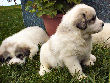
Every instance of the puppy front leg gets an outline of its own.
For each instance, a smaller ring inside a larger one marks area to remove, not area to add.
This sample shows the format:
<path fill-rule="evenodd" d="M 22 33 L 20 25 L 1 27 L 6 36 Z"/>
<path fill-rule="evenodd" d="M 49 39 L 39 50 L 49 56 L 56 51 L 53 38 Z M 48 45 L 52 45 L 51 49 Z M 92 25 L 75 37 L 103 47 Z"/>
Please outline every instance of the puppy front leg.
<path fill-rule="evenodd" d="M 96 62 L 96 57 L 94 55 L 90 54 L 88 58 L 85 60 L 84 60 L 83 64 L 87 66 L 94 65 L 95 60 Z"/>
<path fill-rule="evenodd" d="M 42 77 L 45 73 L 50 72 L 49 67 L 48 65 L 44 64 L 42 65 L 41 63 L 40 68 L 40 69 L 39 73 Z"/>
<path fill-rule="evenodd" d="M 66 57 L 63 59 L 64 63 L 69 70 L 72 76 L 74 76 L 76 72 L 77 73 L 79 74 L 78 77 L 79 80 L 87 77 L 85 75 L 82 71 L 82 69 L 78 59 L 76 58 L 78 57 L 72 56 L 68 56 L 70 57 Z"/>

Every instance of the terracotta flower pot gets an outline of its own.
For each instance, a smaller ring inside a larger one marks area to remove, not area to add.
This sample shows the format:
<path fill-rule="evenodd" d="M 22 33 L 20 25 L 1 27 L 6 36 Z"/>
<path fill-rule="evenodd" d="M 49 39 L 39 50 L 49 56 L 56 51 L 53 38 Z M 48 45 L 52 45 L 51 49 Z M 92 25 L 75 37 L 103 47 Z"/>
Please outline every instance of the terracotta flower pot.
<path fill-rule="evenodd" d="M 51 17 L 47 15 L 43 15 L 41 18 L 43 19 L 46 30 L 49 36 L 50 36 L 56 32 L 57 27 L 61 21 L 63 14 L 59 14 L 57 15 L 53 18 L 51 18 Z"/>

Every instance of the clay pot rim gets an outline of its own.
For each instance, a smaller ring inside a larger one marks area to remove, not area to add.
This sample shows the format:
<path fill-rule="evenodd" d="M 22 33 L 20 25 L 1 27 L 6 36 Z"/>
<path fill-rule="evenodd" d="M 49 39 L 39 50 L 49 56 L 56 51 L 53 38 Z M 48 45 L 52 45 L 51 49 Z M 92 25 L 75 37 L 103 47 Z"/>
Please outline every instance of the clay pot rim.
<path fill-rule="evenodd" d="M 53 18 L 49 15 L 45 15 L 45 14 L 40 17 L 42 18 L 47 18 L 51 19 Z M 57 18 L 62 18 L 64 14 L 58 14 L 52 19 Z"/>

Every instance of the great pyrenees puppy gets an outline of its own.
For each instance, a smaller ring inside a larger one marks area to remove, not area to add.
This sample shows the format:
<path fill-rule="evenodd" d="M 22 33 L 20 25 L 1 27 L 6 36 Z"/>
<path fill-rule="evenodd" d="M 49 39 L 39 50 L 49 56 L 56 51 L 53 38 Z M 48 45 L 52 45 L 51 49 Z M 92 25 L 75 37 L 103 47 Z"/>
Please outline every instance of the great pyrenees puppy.
<path fill-rule="evenodd" d="M 101 44 L 105 46 L 110 47 L 110 23 L 104 23 L 104 26 L 102 31 L 98 33 L 94 34 L 93 35 L 93 44 Z"/>
<path fill-rule="evenodd" d="M 17 33 L 16 33 L 13 35 L 5 39 L 2 43 L 0 47 L 0 60 L 3 64 L 3 62 L 7 62 L 9 64 L 13 64 L 18 63 L 20 64 L 25 62 L 25 58 L 28 56 L 31 58 L 37 53 L 39 49 L 38 46 L 39 43 L 43 43 L 47 41 L 49 37 L 47 35 L 45 31 L 41 28 L 37 26 L 33 26 L 35 27 L 29 27 L 24 29 Z"/>
<path fill-rule="evenodd" d="M 80 79 L 84 77 L 86 77 L 82 70 L 80 63 L 82 63 L 85 65 L 94 65 L 95 60 L 96 62 L 96 58 L 95 56 L 91 54 L 92 44 L 92 37 L 91 35 L 99 32 L 104 28 L 102 28 L 104 25 L 103 21 L 98 19 L 95 12 L 94 8 L 91 7 L 87 5 L 83 4 L 79 4 L 74 7 L 64 15 L 60 24 L 59 25 L 55 34 L 51 36 L 49 40 L 45 43 L 43 45 L 41 48 L 40 55 L 40 62 L 41 62 L 39 74 L 44 76 L 45 72 L 50 72 L 50 67 L 52 68 L 60 66 L 62 67 L 65 65 L 69 70 L 72 76 L 74 76 L 76 72 L 77 73 L 79 74 L 78 79 Z"/>

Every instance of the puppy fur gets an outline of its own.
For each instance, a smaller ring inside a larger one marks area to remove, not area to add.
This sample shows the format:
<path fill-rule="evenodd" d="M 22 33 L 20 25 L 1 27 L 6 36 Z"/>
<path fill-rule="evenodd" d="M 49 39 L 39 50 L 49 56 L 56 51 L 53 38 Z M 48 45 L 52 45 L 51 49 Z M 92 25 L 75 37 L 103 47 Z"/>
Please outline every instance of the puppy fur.
<path fill-rule="evenodd" d="M 98 33 L 94 34 L 93 35 L 93 44 L 101 44 L 108 47 L 109 49 L 110 45 L 110 23 L 104 23 L 104 26 L 102 31 Z"/>
<path fill-rule="evenodd" d="M 49 37 L 47 35 L 45 31 L 41 28 L 37 26 L 33 26 L 35 27 L 29 27 L 24 29 L 17 33 L 16 33 L 13 35 L 5 39 L 2 43 L 0 47 L 0 58 L 1 62 L 3 62 L 7 61 L 9 65 L 10 64 L 20 63 L 20 64 L 25 62 L 25 57 L 28 56 L 31 58 L 37 53 L 39 49 L 38 48 L 38 44 L 40 43 L 42 44 L 47 41 Z"/>
<path fill-rule="evenodd" d="M 60 66 L 62 67 L 65 66 L 68 68 L 72 76 L 76 75 L 75 74 L 75 73 L 79 73 L 78 79 L 80 79 L 87 76 L 82 72 L 82 68 L 80 64 L 81 62 L 85 65 L 94 65 L 95 60 L 96 62 L 96 58 L 95 56 L 91 54 L 92 44 L 92 38 L 91 34 L 93 34 L 101 31 L 104 24 L 103 21 L 98 19 L 95 12 L 94 8 L 91 7 L 84 4 L 79 4 L 74 7 L 64 15 L 60 24 L 59 25 L 55 34 L 51 36 L 49 40 L 45 43 L 43 45 L 41 48 L 40 55 L 40 60 L 41 64 L 39 74 L 44 76 L 45 72 L 50 72 L 50 67 L 53 68 Z"/>

